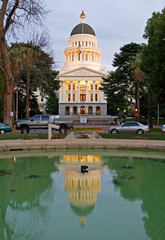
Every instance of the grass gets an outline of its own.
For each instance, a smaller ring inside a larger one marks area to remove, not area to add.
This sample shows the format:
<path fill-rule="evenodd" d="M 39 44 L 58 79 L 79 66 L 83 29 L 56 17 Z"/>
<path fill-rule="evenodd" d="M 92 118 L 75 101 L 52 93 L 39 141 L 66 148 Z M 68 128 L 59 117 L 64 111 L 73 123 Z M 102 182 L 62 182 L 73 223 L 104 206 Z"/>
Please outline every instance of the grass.
<path fill-rule="evenodd" d="M 165 134 L 154 134 L 156 133 L 152 134 L 153 133 L 140 135 L 138 134 L 113 134 L 107 133 L 105 134 L 99 134 L 102 138 L 111 139 L 134 139 L 149 140 L 165 140 Z"/>
<path fill-rule="evenodd" d="M 151 128 L 150 131 L 153 132 L 162 132 L 161 128 Z"/>
<path fill-rule="evenodd" d="M 0 140 L 16 140 L 20 139 L 25 140 L 42 139 L 48 139 L 48 134 L 24 134 L 26 135 L 22 134 L 7 134 L 3 135 L 0 135 Z M 53 134 L 53 139 L 62 139 L 66 137 L 66 134 Z"/>

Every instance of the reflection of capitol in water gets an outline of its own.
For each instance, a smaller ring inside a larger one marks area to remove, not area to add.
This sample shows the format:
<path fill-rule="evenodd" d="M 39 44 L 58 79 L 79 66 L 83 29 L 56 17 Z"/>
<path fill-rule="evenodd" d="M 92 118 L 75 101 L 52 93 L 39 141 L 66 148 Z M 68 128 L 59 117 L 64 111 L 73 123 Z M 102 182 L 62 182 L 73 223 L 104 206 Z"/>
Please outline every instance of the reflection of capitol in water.
<path fill-rule="evenodd" d="M 68 199 L 70 203 L 71 208 L 73 212 L 80 216 L 80 222 L 83 226 L 86 222 L 85 217 L 88 215 L 92 212 L 97 201 L 97 194 L 100 193 L 101 189 L 101 176 L 102 172 L 101 161 L 101 156 L 97 155 L 98 156 L 92 155 L 65 155 L 63 159 L 61 159 L 60 164 L 60 171 L 64 172 L 65 178 L 65 185 L 64 187 L 66 192 L 68 192 Z M 81 174 L 81 165 L 87 165 L 88 167 L 88 173 L 83 174 L 82 172 Z"/>

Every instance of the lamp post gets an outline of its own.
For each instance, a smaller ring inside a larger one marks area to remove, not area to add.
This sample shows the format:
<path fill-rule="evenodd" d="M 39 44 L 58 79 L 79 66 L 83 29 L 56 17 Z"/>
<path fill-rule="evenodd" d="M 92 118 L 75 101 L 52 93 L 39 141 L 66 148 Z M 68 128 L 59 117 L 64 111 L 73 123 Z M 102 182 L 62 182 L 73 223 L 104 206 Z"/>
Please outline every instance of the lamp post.
<path fill-rule="evenodd" d="M 15 99 L 15 110 L 16 116 L 15 114 L 16 120 L 17 122 L 18 120 L 18 89 L 16 86 L 14 89 L 15 95 L 16 93 L 15 97 L 16 101 Z"/>

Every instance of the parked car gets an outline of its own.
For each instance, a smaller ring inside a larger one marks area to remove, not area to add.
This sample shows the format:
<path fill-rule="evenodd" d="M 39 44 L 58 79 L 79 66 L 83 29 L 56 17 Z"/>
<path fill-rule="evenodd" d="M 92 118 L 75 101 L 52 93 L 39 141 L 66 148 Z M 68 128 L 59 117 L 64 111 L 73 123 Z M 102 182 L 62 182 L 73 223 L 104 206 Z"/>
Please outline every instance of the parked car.
<path fill-rule="evenodd" d="M 148 125 L 144 125 L 139 122 L 135 122 L 131 121 L 133 122 L 127 122 L 119 126 L 114 126 L 109 129 L 109 132 L 113 134 L 122 133 L 133 133 L 140 134 L 149 133 L 150 130 Z"/>
<path fill-rule="evenodd" d="M 6 125 L 2 123 L 0 123 L 0 134 L 5 134 L 7 132 L 11 132 L 12 130 L 10 126 L 8 125 Z"/>
<path fill-rule="evenodd" d="M 57 125 L 56 126 L 56 130 L 60 132 L 58 133 L 65 134 L 67 131 L 67 129 L 73 128 L 74 123 L 73 120 L 62 120 L 58 119 L 55 115 L 35 115 L 35 116 L 28 120 L 21 120 L 17 122 L 16 127 L 17 130 L 21 130 L 22 135 L 23 134 L 25 134 L 29 133 L 30 130 L 35 129 L 48 129 L 49 122 L 51 124 Z"/>
<path fill-rule="evenodd" d="M 162 131 L 165 132 L 165 124 L 163 124 L 162 127 Z"/>

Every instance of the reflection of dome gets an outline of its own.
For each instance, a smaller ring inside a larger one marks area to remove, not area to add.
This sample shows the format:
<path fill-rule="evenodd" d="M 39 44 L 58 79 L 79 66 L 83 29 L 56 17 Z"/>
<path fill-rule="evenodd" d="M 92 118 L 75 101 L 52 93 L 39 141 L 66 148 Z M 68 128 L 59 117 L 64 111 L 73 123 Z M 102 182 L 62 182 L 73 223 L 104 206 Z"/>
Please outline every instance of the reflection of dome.
<path fill-rule="evenodd" d="M 70 204 L 70 206 L 73 212 L 80 217 L 80 222 L 81 226 L 84 226 L 86 224 L 86 220 L 85 217 L 90 214 L 91 214 L 91 213 L 93 210 L 95 206 L 96 205 L 88 206 L 76 206 L 72 204 Z"/>
<path fill-rule="evenodd" d="M 84 23 L 79 23 L 81 24 L 76 25 L 73 29 L 71 33 L 71 37 L 72 35 L 81 34 L 85 34 L 94 35 L 95 37 L 95 33 L 93 29 L 88 24 Z"/>
<path fill-rule="evenodd" d="M 93 210 L 95 206 L 95 205 L 83 207 L 79 206 L 76 206 L 72 204 L 70 204 L 70 206 L 74 213 L 81 217 L 84 216 L 86 216 L 90 214 Z"/>

